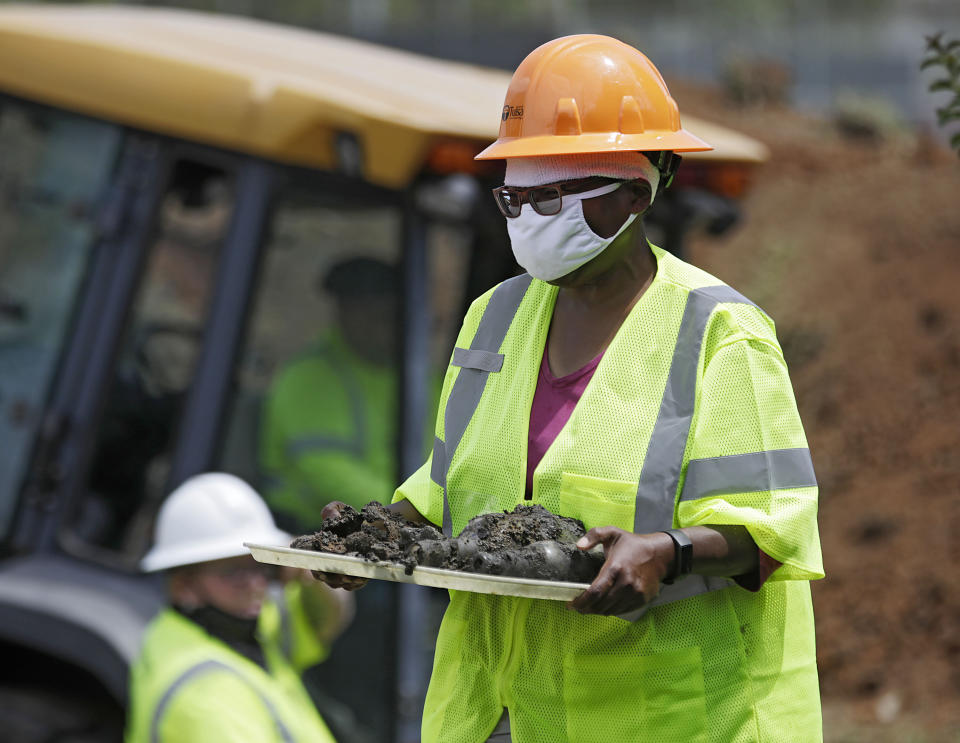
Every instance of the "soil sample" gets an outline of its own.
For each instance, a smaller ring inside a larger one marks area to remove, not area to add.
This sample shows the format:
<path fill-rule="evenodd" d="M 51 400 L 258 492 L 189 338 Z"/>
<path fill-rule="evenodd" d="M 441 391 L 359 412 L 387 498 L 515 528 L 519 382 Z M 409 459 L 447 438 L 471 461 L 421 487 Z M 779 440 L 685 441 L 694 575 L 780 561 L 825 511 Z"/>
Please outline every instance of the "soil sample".
<path fill-rule="evenodd" d="M 483 514 L 472 519 L 456 539 L 448 539 L 434 526 L 409 522 L 376 502 L 370 502 L 359 511 L 347 505 L 339 517 L 325 521 L 320 532 L 295 538 L 291 547 L 357 556 L 374 561 L 384 561 L 403 564 L 408 574 L 418 565 L 485 574 L 585 583 L 593 581 L 604 560 L 602 547 L 585 552 L 575 548 L 575 542 L 586 532 L 580 520 L 558 516 L 537 505 L 519 505 L 513 511 Z"/>

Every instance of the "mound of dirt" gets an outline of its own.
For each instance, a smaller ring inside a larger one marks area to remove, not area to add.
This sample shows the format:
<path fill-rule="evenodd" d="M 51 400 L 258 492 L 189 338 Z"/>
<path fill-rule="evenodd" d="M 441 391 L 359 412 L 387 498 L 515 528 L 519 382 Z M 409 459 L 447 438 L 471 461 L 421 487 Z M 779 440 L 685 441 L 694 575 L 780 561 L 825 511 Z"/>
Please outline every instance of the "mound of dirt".
<path fill-rule="evenodd" d="M 408 574 L 418 565 L 485 574 L 587 583 L 593 580 L 603 563 L 602 548 L 584 552 L 575 547 L 575 542 L 586 532 L 580 520 L 558 516 L 537 505 L 518 505 L 513 511 L 483 514 L 472 519 L 455 539 L 447 539 L 436 527 L 407 521 L 377 502 L 371 502 L 358 511 L 350 506 L 345 507 L 339 517 L 325 521 L 320 532 L 295 538 L 291 547 L 356 556 L 373 561 L 384 561 L 402 564 Z"/>
<path fill-rule="evenodd" d="M 367 560 L 391 562 L 404 565 L 408 574 L 416 567 L 417 561 L 413 553 L 415 545 L 432 542 L 443 538 L 441 532 L 431 525 L 409 522 L 374 500 L 359 511 L 348 505 L 344 507 L 338 517 L 325 520 L 321 529 L 313 534 L 300 536 L 292 540 L 291 547 L 310 550 L 362 557 Z"/>

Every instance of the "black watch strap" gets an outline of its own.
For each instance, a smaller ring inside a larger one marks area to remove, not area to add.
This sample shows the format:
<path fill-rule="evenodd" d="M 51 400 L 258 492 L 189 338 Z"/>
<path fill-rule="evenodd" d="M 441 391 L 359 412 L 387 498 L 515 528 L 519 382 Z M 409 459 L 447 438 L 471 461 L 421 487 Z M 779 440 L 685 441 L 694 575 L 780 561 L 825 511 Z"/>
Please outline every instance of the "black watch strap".
<path fill-rule="evenodd" d="M 674 543 L 674 560 L 669 573 L 663 579 L 664 584 L 671 584 L 678 578 L 690 574 L 692 570 L 693 552 L 693 548 L 692 541 L 683 532 L 678 529 L 670 529 L 663 532 L 670 536 Z"/>

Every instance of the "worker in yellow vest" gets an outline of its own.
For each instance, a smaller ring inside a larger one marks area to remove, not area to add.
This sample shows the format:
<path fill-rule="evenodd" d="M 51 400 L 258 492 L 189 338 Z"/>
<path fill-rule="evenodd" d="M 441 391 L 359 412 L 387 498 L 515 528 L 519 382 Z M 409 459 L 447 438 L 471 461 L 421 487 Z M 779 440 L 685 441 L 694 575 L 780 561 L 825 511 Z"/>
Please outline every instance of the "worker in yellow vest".
<path fill-rule="evenodd" d="M 143 639 L 140 653 L 131 671 L 130 707 L 126 733 L 126 743 L 186 743 L 204 741 L 256 743 L 302 741 L 331 743 L 335 740 L 300 680 L 298 665 L 310 665 L 323 657 L 324 649 L 318 638 L 305 630 L 302 602 L 277 606 L 267 603 L 270 567 L 256 563 L 242 543 L 287 544 L 289 536 L 278 529 L 261 497 L 240 479 L 224 473 L 209 473 L 190 478 L 167 498 L 158 515 L 154 545 L 141 562 L 145 571 L 168 570 L 169 605 L 150 622 Z M 280 615 L 293 612 L 288 628 Z M 303 599 L 295 586 L 289 595 Z"/>
<path fill-rule="evenodd" d="M 376 258 L 356 257 L 336 264 L 322 280 L 322 286 L 335 300 L 336 326 L 312 347 L 290 361 L 278 374 L 267 395 L 261 432 L 261 466 L 264 478 L 264 497 L 284 525 L 301 532 L 314 527 L 321 507 L 334 498 L 359 508 L 371 500 L 388 502 L 394 490 L 396 474 L 396 436 L 397 376 L 395 372 L 397 295 L 397 273 L 394 267 Z"/>
<path fill-rule="evenodd" d="M 464 321 L 443 386 L 432 456 L 396 491 L 394 509 L 411 519 L 431 521 L 454 535 L 475 515 L 532 503 L 583 521 L 589 531 L 577 546 L 586 550 L 602 544 L 606 561 L 591 586 L 567 606 L 559 602 L 454 592 L 440 630 L 421 731 L 426 742 L 682 741 L 686 743 L 811 743 L 823 739 L 809 582 L 823 576 L 816 517 L 818 485 L 773 322 L 760 308 L 719 280 L 648 243 L 641 217 L 674 175 L 682 153 L 711 147 L 682 128 L 678 109 L 657 69 L 640 51 L 607 36 L 580 35 L 557 39 L 534 50 L 515 70 L 501 114 L 500 138 L 477 157 L 506 159 L 505 185 L 495 190 L 517 261 L 527 273 L 502 283 L 473 302 Z M 358 588 L 360 580 L 332 576 L 330 584 Z M 324 509 L 325 518 L 340 510 L 335 502 Z"/>

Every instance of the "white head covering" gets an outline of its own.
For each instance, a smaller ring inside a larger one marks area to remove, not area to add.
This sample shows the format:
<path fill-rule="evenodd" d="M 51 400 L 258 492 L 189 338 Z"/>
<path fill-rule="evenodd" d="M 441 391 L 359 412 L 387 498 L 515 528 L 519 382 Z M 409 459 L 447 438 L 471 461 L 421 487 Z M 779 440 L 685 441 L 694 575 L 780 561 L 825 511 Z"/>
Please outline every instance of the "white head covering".
<path fill-rule="evenodd" d="M 651 204 L 656 194 L 660 176 L 659 172 L 646 156 L 637 151 L 618 151 L 613 152 L 571 154 L 514 158 L 507 158 L 504 184 L 508 186 L 529 187 L 594 176 L 602 176 L 624 180 L 643 179 L 651 185 Z"/>

